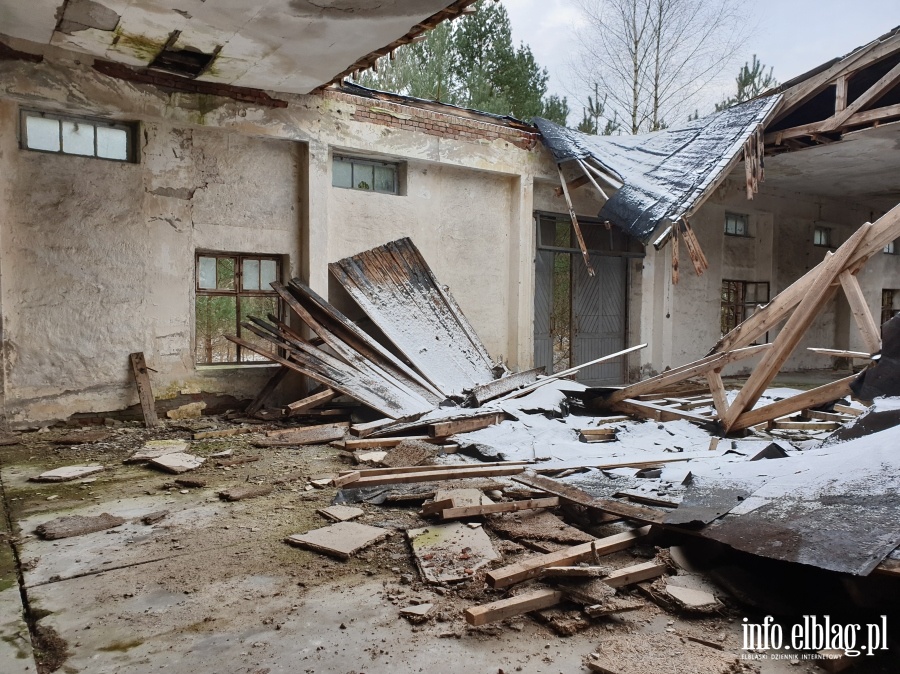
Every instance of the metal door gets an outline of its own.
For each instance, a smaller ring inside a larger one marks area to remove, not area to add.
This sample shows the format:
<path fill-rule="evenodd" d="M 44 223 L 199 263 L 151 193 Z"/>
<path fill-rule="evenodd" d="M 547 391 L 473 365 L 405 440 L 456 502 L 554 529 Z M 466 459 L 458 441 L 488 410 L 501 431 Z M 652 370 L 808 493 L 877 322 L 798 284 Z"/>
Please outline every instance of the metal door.
<path fill-rule="evenodd" d="M 535 367 L 543 366 L 548 374 L 553 372 L 553 337 L 551 333 L 553 293 L 553 271 L 554 255 L 553 251 L 539 250 L 536 253 L 535 292 L 534 299 L 534 363 Z"/>
<path fill-rule="evenodd" d="M 586 267 L 580 259 L 573 259 L 572 305 L 573 317 L 573 360 L 577 365 L 625 348 L 626 319 L 626 287 L 627 259 L 623 257 L 600 256 L 592 255 L 591 261 L 596 273 L 594 277 L 588 275 Z M 578 380 L 590 386 L 625 384 L 625 360 L 621 359 L 587 368 L 579 371 Z"/>

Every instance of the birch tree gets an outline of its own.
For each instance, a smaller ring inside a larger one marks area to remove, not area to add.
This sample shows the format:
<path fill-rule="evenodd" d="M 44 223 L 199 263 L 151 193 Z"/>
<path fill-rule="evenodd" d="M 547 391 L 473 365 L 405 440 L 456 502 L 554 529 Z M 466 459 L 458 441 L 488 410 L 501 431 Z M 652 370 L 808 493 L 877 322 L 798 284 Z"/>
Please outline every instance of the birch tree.
<path fill-rule="evenodd" d="M 599 92 L 605 97 L 607 120 L 619 119 L 625 131 L 635 134 L 665 128 L 667 120 L 682 116 L 704 86 L 711 82 L 731 63 L 747 36 L 746 21 L 738 0 L 577 0 L 585 22 L 577 34 L 577 55 L 572 64 L 572 74 L 582 90 Z"/>

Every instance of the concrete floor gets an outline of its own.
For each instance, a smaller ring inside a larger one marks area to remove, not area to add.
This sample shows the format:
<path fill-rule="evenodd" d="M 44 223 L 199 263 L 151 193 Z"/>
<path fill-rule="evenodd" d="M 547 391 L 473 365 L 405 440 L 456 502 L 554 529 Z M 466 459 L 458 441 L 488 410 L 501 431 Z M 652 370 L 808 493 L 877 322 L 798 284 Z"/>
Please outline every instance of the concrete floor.
<path fill-rule="evenodd" d="M 23 435 L 24 445 L 0 448 L 4 515 L 13 523 L 18 562 L 7 542 L 0 550 L 0 672 L 7 674 L 59 671 L 97 674 L 159 672 L 274 674 L 278 672 L 386 673 L 428 671 L 437 674 L 462 671 L 546 673 L 586 671 L 581 661 L 610 633 L 684 631 L 720 640 L 727 649 L 740 653 L 740 622 L 735 615 L 694 620 L 668 615 L 654 605 L 599 623 L 576 635 L 562 639 L 545 625 L 524 617 L 481 628 L 467 628 L 461 609 L 500 597 L 484 590 L 478 580 L 457 588 L 433 588 L 420 582 L 401 529 L 421 523 L 413 508 L 365 506 L 364 522 L 397 529 L 387 541 L 342 562 L 286 545 L 283 537 L 327 524 L 314 510 L 331 503 L 334 489 L 307 490 L 305 480 L 281 487 L 269 496 L 236 503 L 221 502 L 215 491 L 259 476 L 268 479 L 298 470 L 309 476 L 332 473 L 348 465 L 339 451 L 328 447 L 251 450 L 244 435 L 194 445 L 201 456 L 232 446 L 238 456 L 266 452 L 262 460 L 227 469 L 208 464 L 191 475 L 208 480 L 205 489 L 163 489 L 173 478 L 142 466 L 124 465 L 121 459 L 152 434 L 140 428 L 123 428 L 107 443 L 60 448 L 47 442 L 57 431 Z M 107 511 L 129 521 L 116 529 L 55 541 L 42 541 L 33 533 L 36 526 L 61 515 L 96 515 Z M 109 467 L 93 481 L 48 485 L 27 481 L 44 469 L 96 460 Z M 400 617 L 399 609 L 414 600 L 434 602 L 437 618 L 417 626 Z M 778 661 L 745 670 L 777 674 L 821 671 L 814 664 Z M 164 509 L 171 513 L 151 527 L 140 523 L 140 516 Z M 630 551 L 608 558 L 618 566 L 636 563 Z M 161 437 L 187 437 L 169 429 Z M 518 557 L 505 555 L 504 564 Z"/>

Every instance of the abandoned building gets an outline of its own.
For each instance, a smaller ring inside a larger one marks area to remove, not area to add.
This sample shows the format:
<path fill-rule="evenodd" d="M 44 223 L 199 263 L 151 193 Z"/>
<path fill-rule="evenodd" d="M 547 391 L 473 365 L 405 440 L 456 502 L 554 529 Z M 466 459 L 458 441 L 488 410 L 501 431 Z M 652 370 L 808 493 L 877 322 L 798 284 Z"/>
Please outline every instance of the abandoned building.
<path fill-rule="evenodd" d="M 440 23 L 469 13 L 474 0 L 374 3 L 243 3 L 76 0 L 0 1 L 0 413 L 11 455 L 1 462 L 0 580 L 9 572 L 22 594 L 0 583 L 0 610 L 26 619 L 0 617 L 0 634 L 19 654 L 0 653 L 0 671 L 29 671 L 33 644 L 38 670 L 141 671 L 179 665 L 203 671 L 365 671 L 361 651 L 371 649 L 372 671 L 398 671 L 386 653 L 359 636 L 345 648 L 337 637 L 358 615 L 382 641 L 399 638 L 382 623 L 384 604 L 405 601 L 416 568 L 439 591 L 427 601 L 450 602 L 448 585 L 474 576 L 498 590 L 540 576 L 550 564 L 488 570 L 489 563 L 529 550 L 556 557 L 560 576 L 603 578 L 615 588 L 646 580 L 645 595 L 658 600 L 657 579 L 675 566 L 690 574 L 683 552 L 646 554 L 638 572 L 601 570 L 599 554 L 618 554 L 653 530 L 703 523 L 702 537 L 771 560 L 894 583 L 900 570 L 900 531 L 867 543 L 848 530 L 789 557 L 777 534 L 745 541 L 738 514 L 694 500 L 687 469 L 663 497 L 632 481 L 672 479 L 671 462 L 688 460 L 701 485 L 735 457 L 763 458 L 773 484 L 809 450 L 837 471 L 828 442 L 859 443 L 860 455 L 881 456 L 845 426 L 867 409 L 857 402 L 817 409 L 850 394 L 852 369 L 882 352 L 881 326 L 900 313 L 900 153 L 900 28 L 732 109 L 647 136 L 588 137 L 543 120 L 519 120 L 353 85 L 351 76 Z M 450 519 L 497 514 L 490 531 L 511 537 L 494 549 L 477 522 L 453 535 L 485 537 L 463 549 L 464 571 L 411 560 L 404 543 L 383 529 L 405 529 L 414 554 L 425 527 L 404 505 L 424 503 L 421 514 Z M 296 503 L 331 520 L 362 516 L 359 545 L 336 550 L 345 567 L 320 566 L 311 550 L 333 554 L 332 541 L 293 533 Z M 560 521 L 551 539 L 515 536 L 520 511 L 542 517 L 566 505 L 592 526 L 642 525 L 599 538 Z M 496 671 L 497 657 L 448 629 L 424 657 L 434 671 L 455 671 L 468 656 Z M 469 608 L 465 619 L 474 626 L 556 606 L 582 590 L 542 588 L 518 604 Z M 515 478 L 481 484 L 475 501 L 428 491 L 363 494 L 366 488 L 434 479 Z M 817 371 L 825 386 L 794 395 L 765 393 L 777 372 Z M 634 598 L 588 595 L 591 619 L 629 611 L 666 621 Z M 582 655 L 540 642 L 517 669 L 578 665 Z M 442 454 L 382 464 L 358 452 L 397 448 L 409 440 Z M 57 536 L 48 518 L 62 505 L 103 523 Z M 231 606 L 232 595 L 267 600 L 237 609 L 262 620 L 259 634 L 208 606 Z M 700 607 L 717 642 L 733 638 L 715 596 Z M 264 657 L 268 636 L 283 627 L 305 639 L 301 666 L 286 642 Z M 146 463 L 180 474 L 208 461 L 201 479 L 150 484 Z M 347 591 L 322 580 L 330 572 L 394 578 Z M 94 463 L 67 474 L 68 456 L 127 465 L 98 484 Z M 572 407 L 595 415 L 626 414 L 660 424 L 617 418 L 622 432 L 568 413 Z M 627 490 L 590 481 L 600 470 L 629 472 Z M 876 496 L 897 506 L 891 457 Z M 196 580 L 233 549 L 219 586 Z M 508 633 L 472 632 L 513 653 L 518 641 Z M 422 599 L 401 614 L 418 626 L 433 605 Z M 104 569 L 125 574 L 83 603 Z M 761 486 L 737 467 L 740 502 Z M 162 647 L 170 619 L 179 621 L 175 656 Z M 700 653 L 710 672 L 735 671 L 721 656 Z M 343 454 L 300 455 L 293 450 L 331 443 Z M 722 375 L 748 376 L 747 388 L 726 393 Z M 866 520 L 872 528 L 897 519 L 887 506 Z M 57 480 L 82 480 L 58 494 L 39 491 Z M 461 446 L 486 464 L 452 463 Z M 778 431 L 807 433 L 786 449 Z M 710 637 L 678 634 L 686 650 Z M 883 364 L 897 352 L 885 328 Z M 674 590 L 664 611 L 690 603 Z M 386 554 L 353 556 L 377 542 Z M 866 413 L 896 415 L 883 401 Z M 525 636 L 543 640 L 541 628 L 528 625 Z M 193 534 L 203 551 L 182 551 Z M 708 378 L 700 394 L 685 381 Z M 219 624 L 230 639 L 206 635 Z M 553 439 L 560 428 L 579 441 Z"/>

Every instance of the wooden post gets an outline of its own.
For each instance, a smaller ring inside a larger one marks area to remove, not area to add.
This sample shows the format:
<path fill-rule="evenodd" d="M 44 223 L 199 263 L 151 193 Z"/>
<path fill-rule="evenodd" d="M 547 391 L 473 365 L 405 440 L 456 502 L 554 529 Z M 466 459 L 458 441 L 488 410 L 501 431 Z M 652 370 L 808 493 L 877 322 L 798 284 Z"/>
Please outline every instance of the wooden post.
<path fill-rule="evenodd" d="M 557 165 L 560 181 L 567 204 L 571 220 L 582 254 L 589 276 L 595 276 L 595 272 L 590 261 L 590 256 L 587 249 L 568 190 L 567 184 L 562 171 L 561 166 Z"/>
<path fill-rule="evenodd" d="M 727 412 L 728 404 L 726 391 L 721 376 L 721 370 L 717 369 L 706 372 L 706 378 L 711 391 L 716 411 L 720 418 Z"/>
<path fill-rule="evenodd" d="M 869 354 L 874 354 L 881 350 L 881 340 L 879 328 L 872 315 L 856 276 L 846 270 L 840 274 L 840 281 L 850 306 L 851 310 Z"/>
<path fill-rule="evenodd" d="M 130 360 L 132 371 L 134 377 L 146 427 L 153 428 L 159 426 L 159 420 L 155 408 L 155 402 L 148 373 L 148 370 L 143 352 L 130 353 Z"/>

